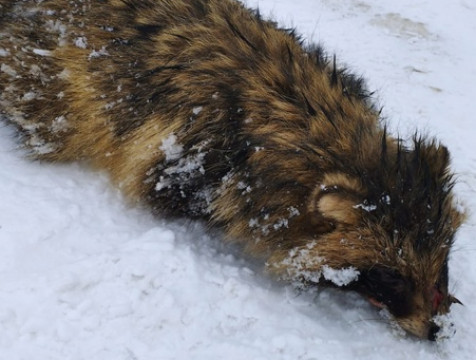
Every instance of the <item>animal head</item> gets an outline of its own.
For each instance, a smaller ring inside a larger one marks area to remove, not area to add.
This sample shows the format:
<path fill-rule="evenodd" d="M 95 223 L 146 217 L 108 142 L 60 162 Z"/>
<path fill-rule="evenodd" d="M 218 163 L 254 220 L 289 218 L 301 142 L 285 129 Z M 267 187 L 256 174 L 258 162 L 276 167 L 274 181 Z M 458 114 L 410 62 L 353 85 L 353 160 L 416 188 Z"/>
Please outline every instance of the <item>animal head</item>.
<path fill-rule="evenodd" d="M 309 198 L 306 217 L 314 232 L 306 244 L 291 251 L 284 260 L 287 274 L 292 277 L 299 277 L 308 282 L 317 282 L 321 278 L 323 266 L 338 269 L 355 268 L 359 273 L 358 278 L 348 284 L 337 284 L 346 289 L 357 291 L 369 299 L 372 304 L 387 309 L 402 328 L 419 337 L 434 340 L 439 328 L 433 321 L 434 316 L 447 313 L 451 304 L 458 301 L 448 291 L 448 259 L 455 233 L 462 221 L 464 215 L 457 210 L 451 192 L 453 181 L 448 171 L 449 157 L 447 148 L 415 139 L 413 149 L 404 148 L 399 142 L 393 149 L 386 149 L 374 162 L 374 166 L 367 166 L 365 172 L 350 167 L 344 171 L 327 173 Z"/>

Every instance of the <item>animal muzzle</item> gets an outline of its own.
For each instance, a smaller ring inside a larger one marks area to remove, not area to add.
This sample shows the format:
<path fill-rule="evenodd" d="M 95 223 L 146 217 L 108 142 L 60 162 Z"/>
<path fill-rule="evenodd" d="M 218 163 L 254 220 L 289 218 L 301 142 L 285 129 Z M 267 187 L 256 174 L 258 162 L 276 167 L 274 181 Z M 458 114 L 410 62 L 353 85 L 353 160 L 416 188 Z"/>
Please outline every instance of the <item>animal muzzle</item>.
<path fill-rule="evenodd" d="M 420 338 L 425 339 L 432 341 L 436 341 L 438 337 L 438 334 L 441 329 L 438 325 L 431 321 L 426 320 L 423 316 L 409 316 L 401 318 L 395 317 L 396 322 L 407 332 Z M 433 299 L 433 312 L 435 313 L 442 300 L 440 292 L 436 293 L 435 291 Z M 378 308 L 383 309 L 387 309 L 387 306 L 384 304 L 371 297 L 367 297 L 370 303 Z"/>

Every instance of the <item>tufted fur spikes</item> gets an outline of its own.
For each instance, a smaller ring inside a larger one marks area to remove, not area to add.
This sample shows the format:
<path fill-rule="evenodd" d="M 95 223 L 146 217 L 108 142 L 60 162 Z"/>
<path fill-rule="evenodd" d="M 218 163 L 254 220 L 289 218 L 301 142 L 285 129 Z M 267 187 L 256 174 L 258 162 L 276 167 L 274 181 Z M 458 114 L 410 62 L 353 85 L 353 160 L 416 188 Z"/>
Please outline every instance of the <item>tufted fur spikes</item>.
<path fill-rule="evenodd" d="M 461 220 L 459 214 L 449 217 L 448 207 L 452 204 L 451 190 L 454 184 L 453 177 L 449 172 L 449 154 L 446 148 L 438 144 L 433 140 L 426 140 L 416 135 L 412 139 L 413 147 L 409 150 L 402 145 L 402 141 L 398 140 L 397 153 L 392 156 L 388 154 L 387 141 L 382 141 L 382 159 L 381 164 L 374 174 L 364 175 L 364 180 L 368 185 L 369 196 L 365 201 L 375 205 L 376 209 L 370 216 L 375 218 L 389 233 L 407 231 L 411 228 L 414 233 L 414 246 L 417 251 L 436 249 L 443 245 L 449 246 L 453 238 L 443 229 L 448 226 L 454 229 L 458 227 Z M 444 236 L 434 236 L 434 234 L 441 234 Z"/>

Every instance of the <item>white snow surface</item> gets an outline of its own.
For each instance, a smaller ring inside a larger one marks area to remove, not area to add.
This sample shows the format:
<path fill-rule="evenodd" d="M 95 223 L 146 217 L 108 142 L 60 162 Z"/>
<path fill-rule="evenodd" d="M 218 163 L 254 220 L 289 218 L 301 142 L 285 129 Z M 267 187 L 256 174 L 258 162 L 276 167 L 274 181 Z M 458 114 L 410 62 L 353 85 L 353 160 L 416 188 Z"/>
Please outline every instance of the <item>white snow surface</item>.
<path fill-rule="evenodd" d="M 30 161 L 19 147 L 13 129 L 0 125 L 0 360 L 73 360 L 225 359 L 312 359 L 365 360 L 444 359 L 459 360 L 474 359 L 476 331 L 476 246 L 473 240 L 476 224 L 476 135 L 474 114 L 476 94 L 476 3 L 472 0 L 294 0 L 248 0 L 251 7 L 259 4 L 262 14 L 271 16 L 285 26 L 294 26 L 309 40 L 322 43 L 354 72 L 364 75 L 371 90 L 375 90 L 393 131 L 407 136 L 417 129 L 437 137 L 450 149 L 458 179 L 456 193 L 469 212 L 468 220 L 458 234 L 450 262 L 450 288 L 466 306 L 453 306 L 450 317 L 457 333 L 449 339 L 432 343 L 405 335 L 360 296 L 332 290 L 298 293 L 291 287 L 272 280 L 261 273 L 261 267 L 221 240 L 220 235 L 208 235 L 199 224 L 187 222 L 179 223 L 153 218 L 145 209 L 131 207 L 109 183 L 106 175 L 94 172 L 79 164 L 55 165 Z"/>

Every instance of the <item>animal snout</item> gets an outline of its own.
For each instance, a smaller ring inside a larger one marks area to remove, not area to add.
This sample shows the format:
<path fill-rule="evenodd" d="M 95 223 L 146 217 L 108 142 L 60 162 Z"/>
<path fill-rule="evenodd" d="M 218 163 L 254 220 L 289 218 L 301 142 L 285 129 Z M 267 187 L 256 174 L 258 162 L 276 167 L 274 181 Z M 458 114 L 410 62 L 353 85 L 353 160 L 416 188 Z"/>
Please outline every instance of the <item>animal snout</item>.
<path fill-rule="evenodd" d="M 432 341 L 436 341 L 438 332 L 440 331 L 440 327 L 437 325 L 433 323 L 430 323 L 429 329 L 428 332 L 428 340 Z"/>

